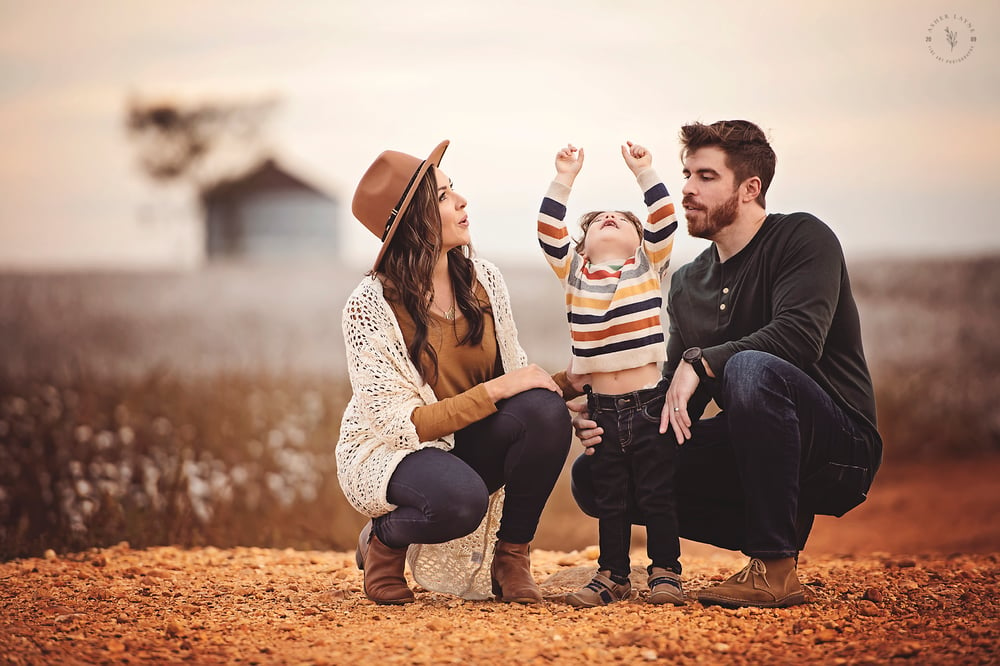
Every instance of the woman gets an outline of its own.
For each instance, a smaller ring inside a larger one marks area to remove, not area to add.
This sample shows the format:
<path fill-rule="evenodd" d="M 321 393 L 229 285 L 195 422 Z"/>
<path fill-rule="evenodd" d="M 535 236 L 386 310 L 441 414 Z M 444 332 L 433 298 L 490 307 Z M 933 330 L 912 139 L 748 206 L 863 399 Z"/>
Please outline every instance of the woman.
<path fill-rule="evenodd" d="M 452 189 L 450 181 L 438 167 L 449 142 L 445 140 L 424 160 L 394 150 L 381 153 L 361 179 L 352 202 L 353 214 L 383 242 L 372 270 L 353 292 L 344 308 L 343 325 L 353 394 L 345 413 L 336 452 L 340 485 L 352 506 L 373 519 L 363 532 L 357 551 L 367 597 L 380 604 L 404 604 L 415 599 L 403 576 L 408 551 L 414 579 L 426 589 L 485 599 L 491 590 L 501 601 L 540 603 L 542 595 L 530 573 L 529 547 L 544 505 L 561 470 L 571 439 L 570 419 L 562 398 L 563 391 L 578 393 L 582 377 L 551 376 L 528 362 L 518 342 L 505 283 L 494 265 L 472 256 L 466 200 Z"/>

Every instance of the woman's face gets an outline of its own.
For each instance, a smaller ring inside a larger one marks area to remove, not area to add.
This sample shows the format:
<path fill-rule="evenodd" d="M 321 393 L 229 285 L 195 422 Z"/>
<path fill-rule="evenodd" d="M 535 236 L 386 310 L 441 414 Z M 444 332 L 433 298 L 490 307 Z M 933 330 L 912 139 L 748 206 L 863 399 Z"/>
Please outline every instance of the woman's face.
<path fill-rule="evenodd" d="M 469 244 L 471 240 L 469 229 L 468 216 L 465 211 L 467 203 L 466 199 L 453 190 L 450 179 L 439 169 L 435 169 L 437 184 L 437 194 L 441 224 L 442 253 L 446 253 L 453 248 Z"/>

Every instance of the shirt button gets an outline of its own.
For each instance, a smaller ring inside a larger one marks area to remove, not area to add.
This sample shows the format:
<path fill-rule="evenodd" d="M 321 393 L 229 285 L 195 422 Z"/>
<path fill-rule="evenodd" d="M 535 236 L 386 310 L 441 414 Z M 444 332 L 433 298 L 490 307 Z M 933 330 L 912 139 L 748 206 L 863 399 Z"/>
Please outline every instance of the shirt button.
<path fill-rule="evenodd" d="M 729 289 L 728 287 L 724 287 L 722 290 L 723 295 L 724 294 L 728 294 L 730 290 Z"/>
<path fill-rule="evenodd" d="M 720 304 L 720 310 L 724 310 L 723 311 L 726 309 L 726 305 L 727 304 L 724 303 Z"/>

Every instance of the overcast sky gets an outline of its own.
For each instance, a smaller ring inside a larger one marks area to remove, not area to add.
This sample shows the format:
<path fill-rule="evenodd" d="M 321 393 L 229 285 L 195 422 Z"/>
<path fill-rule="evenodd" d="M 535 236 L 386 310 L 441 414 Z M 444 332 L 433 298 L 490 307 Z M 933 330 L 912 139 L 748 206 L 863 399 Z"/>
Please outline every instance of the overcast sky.
<path fill-rule="evenodd" d="M 269 128 L 272 146 L 289 166 L 344 200 L 349 253 L 367 264 L 376 246 L 347 210 L 355 183 L 376 154 L 387 147 L 423 156 L 442 138 L 453 141 L 442 166 L 468 201 L 475 245 L 483 256 L 543 264 L 534 237 L 535 210 L 553 172 L 553 155 L 567 141 L 587 148 L 587 161 L 570 203 L 570 216 L 592 208 L 641 208 L 641 197 L 620 156 L 618 145 L 628 139 L 647 145 L 670 190 L 680 193 L 677 129 L 687 121 L 747 117 L 767 130 L 778 155 L 778 170 L 768 198 L 770 211 L 813 211 L 837 231 L 849 256 L 1000 253 L 998 166 L 1000 162 L 1000 3 L 944 0 L 677 3 L 660 0 L 351 1 L 283 2 L 0 0 L 0 268 L 190 266 L 199 244 L 194 208 L 162 206 L 168 195 L 142 179 L 121 123 L 128 94 L 201 100 L 275 94 L 282 102 Z M 704 248 L 704 242 L 681 236 L 675 250 L 682 261 Z M 946 24 L 959 36 L 953 50 L 943 38 Z"/>

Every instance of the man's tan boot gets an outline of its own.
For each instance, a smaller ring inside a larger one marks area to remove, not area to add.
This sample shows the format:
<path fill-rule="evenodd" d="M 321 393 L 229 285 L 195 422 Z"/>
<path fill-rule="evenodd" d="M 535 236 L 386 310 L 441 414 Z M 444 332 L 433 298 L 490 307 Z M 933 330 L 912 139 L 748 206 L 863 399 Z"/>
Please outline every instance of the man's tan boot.
<path fill-rule="evenodd" d="M 527 604 L 541 603 L 542 595 L 532 576 L 530 568 L 530 544 L 513 544 L 498 539 L 491 568 L 492 580 L 492 591 L 499 601 Z"/>
<path fill-rule="evenodd" d="M 797 578 L 795 558 L 788 558 L 765 560 L 752 557 L 746 567 L 719 585 L 698 592 L 698 600 L 705 604 L 715 604 L 733 608 L 749 606 L 768 608 L 787 607 L 804 603 L 805 599 L 804 589 Z"/>
<path fill-rule="evenodd" d="M 407 548 L 392 548 L 381 542 L 372 531 L 366 549 L 362 549 L 364 577 L 364 589 L 366 596 L 377 604 L 386 605 L 396 605 L 410 603 L 416 598 L 409 588 L 404 577 L 404 571 Z"/>

